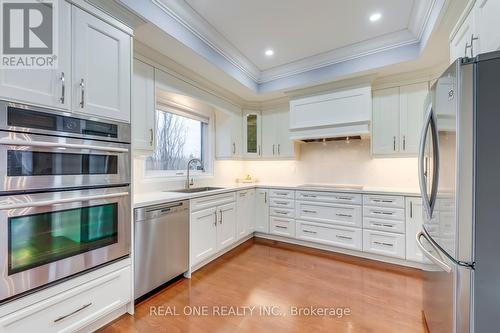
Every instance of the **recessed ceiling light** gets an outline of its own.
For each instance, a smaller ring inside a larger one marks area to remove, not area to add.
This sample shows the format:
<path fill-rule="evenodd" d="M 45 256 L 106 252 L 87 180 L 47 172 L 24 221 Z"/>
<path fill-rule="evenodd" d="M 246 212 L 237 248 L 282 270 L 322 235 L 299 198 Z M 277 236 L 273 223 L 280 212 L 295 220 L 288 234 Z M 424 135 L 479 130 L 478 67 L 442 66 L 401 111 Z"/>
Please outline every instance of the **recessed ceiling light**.
<path fill-rule="evenodd" d="M 382 16 L 381 13 L 376 13 L 372 14 L 369 18 L 369 20 L 373 22 L 378 21 L 381 17 Z"/>
<path fill-rule="evenodd" d="M 274 55 L 274 51 L 272 49 L 269 49 L 265 50 L 265 55 L 268 56 L 272 56 Z"/>

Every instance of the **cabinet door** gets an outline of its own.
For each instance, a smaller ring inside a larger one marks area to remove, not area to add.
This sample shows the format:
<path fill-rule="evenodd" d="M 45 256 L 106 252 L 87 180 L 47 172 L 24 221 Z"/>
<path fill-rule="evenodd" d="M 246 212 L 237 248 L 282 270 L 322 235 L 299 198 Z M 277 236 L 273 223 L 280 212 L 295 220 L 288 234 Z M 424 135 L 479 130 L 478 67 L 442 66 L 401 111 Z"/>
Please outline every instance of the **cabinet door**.
<path fill-rule="evenodd" d="M 131 39 L 129 35 L 88 13 L 76 7 L 72 7 L 73 29 L 73 110 L 77 112 L 84 112 L 90 114 L 130 122 L 131 43 Z"/>
<path fill-rule="evenodd" d="M 217 251 L 217 218 L 216 214 L 217 210 L 214 206 L 213 208 L 211 208 L 192 213 L 190 221 L 190 263 L 191 267 L 208 258 Z"/>
<path fill-rule="evenodd" d="M 399 115 L 400 117 L 399 87 L 392 88 L 374 91 L 373 96 L 373 108 L 372 131 L 372 151 L 374 155 L 379 154 L 384 155 L 397 153 L 399 150 Z"/>
<path fill-rule="evenodd" d="M 421 198 L 411 198 L 407 197 L 406 200 L 406 259 L 409 260 L 419 262 L 423 262 L 424 258 L 422 253 L 418 247 L 416 243 L 416 237 L 417 233 L 421 231 L 423 220 L 422 212 L 423 212 L 422 206 L 422 202 Z"/>
<path fill-rule="evenodd" d="M 263 112 L 262 115 L 262 152 L 261 156 L 264 158 L 273 158 L 278 156 L 277 147 L 278 144 L 277 139 L 277 129 L 278 125 L 277 118 L 277 113 L 273 112 Z"/>
<path fill-rule="evenodd" d="M 132 81 L 132 112 L 131 117 L 133 125 L 132 132 L 133 148 L 146 151 L 152 151 L 154 148 L 155 110 L 155 97 L 154 68 L 140 60 L 134 59 L 134 73 Z"/>
<path fill-rule="evenodd" d="M 7 100 L 62 109 L 69 109 L 71 98 L 71 60 L 70 56 L 71 52 L 71 5 L 65 1 L 61 0 L 58 3 L 58 36 L 59 40 L 58 51 L 58 68 L 54 69 L 0 69 L 0 97 Z"/>
<path fill-rule="evenodd" d="M 479 38 L 475 41 L 473 41 L 473 47 L 474 57 L 478 54 L 500 50 L 500 1 L 496 0 L 477 0 L 474 7 L 474 17 L 475 27 L 474 36 Z"/>
<path fill-rule="evenodd" d="M 269 204 L 268 189 L 256 189 L 255 206 L 255 232 L 269 233 Z"/>
<path fill-rule="evenodd" d="M 229 159 L 241 157 L 241 142 L 242 120 L 241 114 L 227 114 L 217 110 L 216 117 L 216 158 L 221 159 Z"/>
<path fill-rule="evenodd" d="M 450 43 L 450 63 L 461 57 L 470 56 L 470 47 L 466 48 L 467 45 L 470 45 L 471 37 L 474 32 L 473 22 L 474 18 L 472 13 L 469 14 L 464 21 L 458 30 L 453 38 Z"/>
<path fill-rule="evenodd" d="M 230 119 L 231 139 L 232 146 L 231 149 L 231 153 L 233 158 L 240 158 L 242 154 L 242 116 L 241 114 L 231 115 Z"/>
<path fill-rule="evenodd" d="M 278 157 L 283 158 L 295 158 L 294 142 L 290 139 L 289 126 L 289 116 L 290 114 L 288 109 L 283 111 L 276 114 L 277 122 L 276 120 L 277 125 L 276 129 L 277 133 L 277 153 Z"/>
<path fill-rule="evenodd" d="M 256 111 L 244 111 L 243 132 L 243 146 L 244 148 L 243 155 L 247 157 L 255 158 L 260 157 L 262 153 L 261 148 L 261 116 L 260 112 Z"/>
<path fill-rule="evenodd" d="M 240 239 L 247 235 L 248 229 L 249 208 L 248 203 L 248 191 L 244 190 L 246 191 L 241 191 L 237 192 L 237 238 Z"/>
<path fill-rule="evenodd" d="M 224 205 L 217 208 L 218 212 L 217 241 L 217 251 L 223 249 L 232 244 L 236 241 L 236 205 L 234 202 L 229 204 Z"/>
<path fill-rule="evenodd" d="M 248 190 L 247 205 L 247 210 L 248 214 L 247 219 L 247 234 L 252 234 L 255 230 L 255 218 L 256 214 L 255 209 L 255 198 L 256 194 L 255 193 L 255 189 L 250 189 L 252 190 Z"/>
<path fill-rule="evenodd" d="M 424 82 L 400 87 L 400 151 L 403 153 L 415 155 L 418 153 L 421 132 L 425 110 L 425 102 L 428 91 L 428 83 Z"/>

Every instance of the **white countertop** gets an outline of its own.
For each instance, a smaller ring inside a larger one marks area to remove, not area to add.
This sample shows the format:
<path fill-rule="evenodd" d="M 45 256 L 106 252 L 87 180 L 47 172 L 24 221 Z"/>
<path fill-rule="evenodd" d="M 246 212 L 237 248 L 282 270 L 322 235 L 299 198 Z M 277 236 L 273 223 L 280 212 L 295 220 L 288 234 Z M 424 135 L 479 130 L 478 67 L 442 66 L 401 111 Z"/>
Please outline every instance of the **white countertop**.
<path fill-rule="evenodd" d="M 345 193 L 380 194 L 387 195 L 420 196 L 420 192 L 418 188 L 405 188 L 383 187 L 368 187 L 368 186 L 353 188 L 343 187 L 336 187 L 332 184 L 309 184 L 305 186 L 301 184 L 251 183 L 237 183 L 235 184 L 224 184 L 212 185 L 215 187 L 222 187 L 223 189 L 194 193 L 180 193 L 167 191 L 155 191 L 144 193 L 134 195 L 133 202 L 134 208 L 138 208 L 153 205 L 206 196 L 220 194 L 240 190 L 255 188 L 287 189 L 294 190 L 299 190 L 322 191 Z"/>

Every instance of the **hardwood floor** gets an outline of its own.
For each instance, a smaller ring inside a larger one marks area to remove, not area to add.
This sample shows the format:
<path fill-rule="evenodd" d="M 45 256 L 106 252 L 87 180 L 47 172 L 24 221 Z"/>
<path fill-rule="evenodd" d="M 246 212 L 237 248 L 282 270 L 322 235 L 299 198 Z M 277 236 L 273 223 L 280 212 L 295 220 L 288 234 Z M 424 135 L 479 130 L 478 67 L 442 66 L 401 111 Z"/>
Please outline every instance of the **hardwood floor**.
<path fill-rule="evenodd" d="M 254 239 L 245 243 L 194 273 L 191 280 L 183 279 L 137 305 L 135 315 L 124 315 L 99 331 L 103 333 L 120 332 L 266 332 L 348 332 L 419 333 L 424 332 L 421 316 L 422 279 L 418 270 L 411 269 L 338 254 L 270 241 Z M 294 307 L 315 308 L 341 308 L 343 316 L 296 314 Z M 207 311 L 209 315 L 187 315 L 183 313 L 195 310 Z M 275 316 L 261 313 L 263 305 L 269 306 L 268 310 L 273 309 Z M 225 309 L 241 312 L 224 316 L 222 306 L 234 307 Z M 244 307 L 256 306 L 252 313 Z M 178 315 L 173 315 L 174 308 Z"/>

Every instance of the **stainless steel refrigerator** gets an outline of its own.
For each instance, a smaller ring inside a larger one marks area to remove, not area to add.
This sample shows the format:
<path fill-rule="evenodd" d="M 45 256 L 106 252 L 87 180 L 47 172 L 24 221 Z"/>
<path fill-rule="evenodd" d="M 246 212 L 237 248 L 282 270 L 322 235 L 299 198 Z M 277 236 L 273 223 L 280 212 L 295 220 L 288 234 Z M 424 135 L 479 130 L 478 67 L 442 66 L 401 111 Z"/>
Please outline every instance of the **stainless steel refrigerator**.
<path fill-rule="evenodd" d="M 417 243 L 429 262 L 424 271 L 423 302 L 423 314 L 430 333 L 467 332 L 483 333 L 500 332 L 500 52 L 492 52 L 473 58 L 460 59 L 453 63 L 433 85 L 426 102 L 426 112 L 419 153 L 419 178 L 424 210 L 423 230 L 417 235 Z"/>

